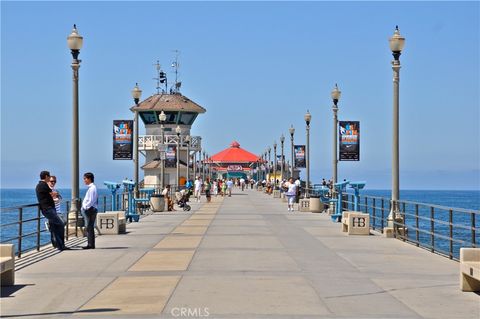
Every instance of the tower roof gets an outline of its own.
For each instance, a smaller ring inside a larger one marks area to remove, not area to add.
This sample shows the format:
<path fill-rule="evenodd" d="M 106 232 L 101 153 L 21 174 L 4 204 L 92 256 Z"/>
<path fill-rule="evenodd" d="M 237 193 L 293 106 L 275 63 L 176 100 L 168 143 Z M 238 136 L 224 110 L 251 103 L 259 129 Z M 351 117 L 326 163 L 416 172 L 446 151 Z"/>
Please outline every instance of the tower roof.
<path fill-rule="evenodd" d="M 256 162 L 259 158 L 258 156 L 241 148 L 239 143 L 237 141 L 233 141 L 230 145 L 230 147 L 210 157 L 210 161 L 220 163 L 243 163 Z"/>
<path fill-rule="evenodd" d="M 156 94 L 149 97 L 138 104 L 130 108 L 131 111 L 167 111 L 186 112 L 205 113 L 206 109 L 201 106 L 180 93 L 169 94 L 165 94 Z"/>

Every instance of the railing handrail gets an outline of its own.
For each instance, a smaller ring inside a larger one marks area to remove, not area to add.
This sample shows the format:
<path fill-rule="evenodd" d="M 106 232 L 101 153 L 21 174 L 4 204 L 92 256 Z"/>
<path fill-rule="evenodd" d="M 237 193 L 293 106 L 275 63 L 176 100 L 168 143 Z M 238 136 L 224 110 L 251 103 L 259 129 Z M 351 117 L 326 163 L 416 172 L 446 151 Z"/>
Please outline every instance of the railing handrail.
<path fill-rule="evenodd" d="M 476 222 L 476 217 L 479 212 L 474 209 L 465 209 L 432 204 L 399 200 L 397 215 L 400 219 L 393 220 L 394 237 L 401 240 L 414 244 L 418 247 L 426 248 L 433 253 L 437 253 L 457 261 L 459 257 L 458 247 L 478 247 L 478 232 L 479 228 Z M 374 230 L 378 229 L 383 233 L 388 224 L 388 220 L 387 216 L 392 207 L 392 200 L 389 198 L 365 195 L 360 194 L 357 209 L 370 215 L 370 227 Z M 349 205 L 353 209 L 355 199 L 355 195 L 351 193 L 347 193 L 342 201 L 342 209 L 349 209 Z M 453 216 L 461 216 L 461 219 L 454 222 Z M 454 212 L 459 212 L 466 215 L 459 214 L 455 215 Z M 381 213 L 381 217 L 377 215 L 377 211 Z M 381 203 L 381 207 L 377 206 Z"/>
<path fill-rule="evenodd" d="M 41 227 L 41 221 L 47 220 L 41 213 L 40 204 L 36 203 L 3 208 L 0 208 L 0 213 L 11 213 L 16 212 L 18 216 L 15 221 L 10 221 L 4 224 L 0 224 L 0 229 L 4 229 L 8 227 L 12 227 L 18 224 L 18 230 L 16 234 L 12 234 L 9 238 L 4 238 L 0 240 L 0 243 L 16 243 L 17 247 L 16 255 L 20 258 L 23 253 L 35 249 L 39 251 L 41 246 L 43 246 L 47 243 L 41 241 L 40 234 L 49 231 L 46 229 Z M 77 211 L 76 217 L 70 217 L 70 206 L 72 202 L 77 201 L 79 208 L 80 206 L 81 198 L 77 198 L 75 199 L 63 201 L 62 206 L 66 207 L 66 210 L 61 212 L 66 215 L 66 226 L 67 230 L 65 238 L 67 242 L 69 238 L 69 232 L 68 227 L 73 225 L 75 222 L 75 234 L 77 234 L 78 227 L 78 218 L 81 211 Z M 107 207 L 107 198 L 112 198 L 111 194 L 99 195 L 98 212 L 106 211 Z M 33 246 L 29 246 L 26 248 L 22 244 L 22 240 L 28 237 L 30 238 L 36 234 L 36 242 Z M 26 229 L 26 234 L 23 228 L 24 224 L 36 222 L 36 230 L 31 229 Z M 120 207 L 124 208 L 124 193 L 116 194 L 117 201 L 122 198 Z M 25 208 L 36 208 L 35 212 L 30 211 L 24 212 Z M 25 214 L 32 214 L 25 219 L 24 218 Z M 110 206 L 113 204 L 109 201 Z M 103 211 L 101 206 L 103 203 Z"/>
<path fill-rule="evenodd" d="M 463 208 L 446 206 L 435 204 L 431 204 L 422 202 L 418 202 L 407 200 L 401 200 L 401 199 L 396 202 L 400 203 L 404 203 L 414 205 L 419 205 L 424 206 L 433 207 L 437 209 L 444 210 L 448 211 L 448 210 L 452 209 L 457 212 L 468 213 L 480 214 L 480 210 L 472 209 L 467 209 Z M 382 199 L 390 201 L 392 200 L 389 198 L 378 196 L 364 195 L 360 194 L 360 198 L 369 198 Z M 347 194 L 349 195 L 353 195 L 353 193 L 348 192 Z"/>

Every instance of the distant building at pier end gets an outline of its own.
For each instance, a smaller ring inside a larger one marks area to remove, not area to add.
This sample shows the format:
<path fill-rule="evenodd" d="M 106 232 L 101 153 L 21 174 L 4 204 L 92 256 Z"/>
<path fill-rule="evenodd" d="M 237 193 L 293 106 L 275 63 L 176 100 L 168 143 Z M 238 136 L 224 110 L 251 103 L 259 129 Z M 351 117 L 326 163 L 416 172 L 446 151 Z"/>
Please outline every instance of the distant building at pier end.
<path fill-rule="evenodd" d="M 240 145 L 237 141 L 233 141 L 228 148 L 223 150 L 209 158 L 209 161 L 217 175 L 218 178 L 244 178 L 253 176 L 253 165 L 259 161 L 259 156 L 256 155 L 240 147 Z"/>

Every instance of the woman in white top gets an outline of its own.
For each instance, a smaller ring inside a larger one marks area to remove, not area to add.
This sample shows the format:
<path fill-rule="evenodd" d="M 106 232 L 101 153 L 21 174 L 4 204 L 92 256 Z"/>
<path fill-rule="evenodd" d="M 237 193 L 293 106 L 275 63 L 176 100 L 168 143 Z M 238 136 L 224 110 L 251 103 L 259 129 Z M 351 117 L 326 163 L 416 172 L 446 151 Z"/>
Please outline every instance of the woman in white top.
<path fill-rule="evenodd" d="M 293 178 L 290 178 L 288 182 L 285 185 L 287 189 L 285 195 L 287 198 L 288 207 L 288 211 L 294 211 L 294 203 L 296 195 L 297 189 L 297 185 L 293 182 Z"/>

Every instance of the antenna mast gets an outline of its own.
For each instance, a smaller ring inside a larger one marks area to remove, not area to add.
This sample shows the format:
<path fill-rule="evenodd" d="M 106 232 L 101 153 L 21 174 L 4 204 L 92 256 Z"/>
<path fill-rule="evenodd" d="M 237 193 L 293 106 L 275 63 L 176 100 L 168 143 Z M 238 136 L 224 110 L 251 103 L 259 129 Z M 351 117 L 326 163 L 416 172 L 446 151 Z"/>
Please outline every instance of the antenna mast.
<path fill-rule="evenodd" d="M 178 81 L 178 70 L 180 66 L 178 62 L 178 59 L 180 52 L 179 50 L 173 50 L 174 53 L 175 51 L 175 59 L 173 63 L 172 61 L 171 67 L 174 68 L 175 74 L 175 79 L 174 92 L 177 93 L 178 93 L 181 86 L 181 82 Z"/>
<path fill-rule="evenodd" d="M 156 64 L 152 64 L 155 66 L 157 73 L 157 77 L 152 78 L 155 80 L 156 80 L 157 85 L 156 86 L 157 94 L 160 94 L 160 88 L 161 90 L 160 83 L 160 75 L 159 73 L 161 69 L 161 65 L 159 64 L 159 60 L 157 60 Z"/>

